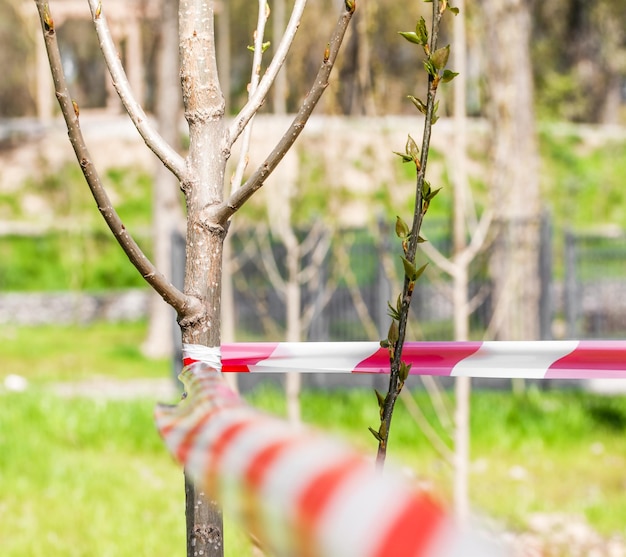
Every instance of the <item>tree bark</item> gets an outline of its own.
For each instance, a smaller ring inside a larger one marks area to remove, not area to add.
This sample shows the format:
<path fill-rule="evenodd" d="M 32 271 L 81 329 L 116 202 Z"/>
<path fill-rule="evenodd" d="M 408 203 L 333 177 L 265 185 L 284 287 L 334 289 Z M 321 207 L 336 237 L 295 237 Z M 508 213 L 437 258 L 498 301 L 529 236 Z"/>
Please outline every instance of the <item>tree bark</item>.
<path fill-rule="evenodd" d="M 181 68 L 180 72 L 186 120 L 189 126 L 190 143 L 187 164 L 189 175 L 182 184 L 187 210 L 186 257 L 184 294 L 198 301 L 198 311 L 179 319 L 183 344 L 195 344 L 211 347 L 220 347 L 220 312 L 223 244 L 226 232 L 226 228 L 203 218 L 203 211 L 208 207 L 218 205 L 223 199 L 224 178 L 228 152 L 225 147 L 227 134 L 224 122 L 225 102 L 219 85 L 214 38 L 214 1 L 181 0 L 179 7 L 179 37 Z M 221 511 L 215 502 L 209 500 L 202 491 L 197 490 L 186 480 L 187 540 L 188 556 L 199 555 L 218 557 L 223 556 L 223 528 Z"/>

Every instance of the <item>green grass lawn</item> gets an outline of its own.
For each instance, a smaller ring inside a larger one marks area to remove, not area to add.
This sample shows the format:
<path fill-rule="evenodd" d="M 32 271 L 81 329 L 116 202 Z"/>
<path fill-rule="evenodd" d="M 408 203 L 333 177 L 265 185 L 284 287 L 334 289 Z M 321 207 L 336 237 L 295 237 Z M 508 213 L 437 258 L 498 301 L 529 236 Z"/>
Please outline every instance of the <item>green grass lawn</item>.
<path fill-rule="evenodd" d="M 118 378 L 168 376 L 169 363 L 146 361 L 135 348 L 145 333 L 144 324 L 14 330 L 15 343 L 0 342 L 0 386 L 7 373 L 23 372 L 31 384 L 25 393 L 0 393 L 0 537 L 3 557 L 58 555 L 77 556 L 184 556 L 184 499 L 182 473 L 166 452 L 152 424 L 153 400 L 113 401 L 56 397 L 47 388 L 50 381 L 103 375 Z M 508 392 L 482 391 L 473 392 L 471 497 L 474 509 L 500 520 L 508 527 L 523 530 L 529 513 L 544 512 L 584 516 L 602 535 L 625 534 L 626 498 L 626 397 L 602 397 L 573 390 L 557 391 L 529 389 L 525 395 L 515 396 Z M 329 430 L 374 456 L 375 443 L 366 426 L 375 425 L 378 413 L 374 394 L 365 389 L 331 392 L 304 392 L 302 399 L 304 421 Z M 391 434 L 390 460 L 409 468 L 423 484 L 431 485 L 445 500 L 450 498 L 452 472 L 429 444 L 400 403 Z M 260 388 L 249 397 L 254 405 L 280 415 L 285 412 L 281 392 L 274 388 Z M 250 555 L 249 542 L 226 518 L 226 555 L 230 557 Z M 434 412 L 423 392 L 415 393 L 428 418 L 434 421 Z"/>
<path fill-rule="evenodd" d="M 58 325 L 23 327 L 0 325 L 0 379 L 9 374 L 21 375 L 31 382 L 74 381 L 101 376 L 122 379 L 145 377 L 164 378 L 170 373 L 171 363 L 167 360 L 149 360 L 142 355 L 140 347 L 146 336 L 146 324 L 142 322 L 122 324 L 95 323 L 83 326 L 68 326 Z"/>

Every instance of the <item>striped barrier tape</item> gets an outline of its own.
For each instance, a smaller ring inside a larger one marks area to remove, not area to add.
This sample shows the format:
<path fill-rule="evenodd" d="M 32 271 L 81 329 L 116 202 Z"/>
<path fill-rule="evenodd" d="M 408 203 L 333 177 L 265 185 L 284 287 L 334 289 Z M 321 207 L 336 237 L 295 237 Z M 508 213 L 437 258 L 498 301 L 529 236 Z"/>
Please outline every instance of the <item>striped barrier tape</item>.
<path fill-rule="evenodd" d="M 155 413 L 157 425 L 170 451 L 183 465 L 194 481 L 222 503 L 225 512 L 239 521 L 274 556 L 285 557 L 491 557 L 500 554 L 498 549 L 457 527 L 438 503 L 424 493 L 413 489 L 399 474 L 387 469 L 384 475 L 376 474 L 372 461 L 325 435 L 306 429 L 295 428 L 250 407 L 228 388 L 222 375 L 213 366 L 201 361 L 187 366 L 181 375 L 189 395 L 176 406 L 158 406 Z M 188 349 L 184 354 L 188 361 L 193 359 Z M 196 352 L 193 357 L 204 356 Z"/>
<path fill-rule="evenodd" d="M 412 365 L 411 374 L 497 378 L 560 379 L 593 379 L 626 378 L 626 341 L 536 341 L 418 342 L 408 342 L 404 344 L 403 359 Z M 278 342 L 274 343 L 240 343 L 223 345 L 221 351 L 222 372 L 231 372 L 374 373 L 389 373 L 389 351 L 375 342 L 304 342 L 300 343 Z M 187 354 L 185 362 L 190 363 L 198 359 Z"/>

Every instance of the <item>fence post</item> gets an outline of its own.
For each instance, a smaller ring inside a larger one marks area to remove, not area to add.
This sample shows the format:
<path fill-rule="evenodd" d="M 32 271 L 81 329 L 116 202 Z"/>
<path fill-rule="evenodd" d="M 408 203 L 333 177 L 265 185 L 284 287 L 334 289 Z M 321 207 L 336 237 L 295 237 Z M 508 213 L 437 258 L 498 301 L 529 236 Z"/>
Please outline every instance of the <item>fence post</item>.
<path fill-rule="evenodd" d="M 577 290 L 576 255 L 576 236 L 571 230 L 567 230 L 565 234 L 565 268 L 564 291 L 564 310 L 566 321 L 566 327 L 567 337 L 572 339 L 577 337 L 578 304 Z"/>
<path fill-rule="evenodd" d="M 171 241 L 171 270 L 172 284 L 182 291 L 184 284 L 184 274 L 186 253 L 185 250 L 185 237 L 178 231 L 173 231 Z M 182 340 L 180 328 L 175 319 L 172 324 L 173 344 L 172 378 L 177 388 L 182 391 L 183 386 L 178 378 L 182 370 Z"/>
<path fill-rule="evenodd" d="M 540 288 L 539 301 L 539 325 L 540 339 L 545 340 L 552 340 L 553 299 L 552 301 L 552 265 L 553 261 L 552 250 L 552 242 L 553 232 L 551 218 L 547 211 L 541 215 L 540 228 L 539 271 Z"/>

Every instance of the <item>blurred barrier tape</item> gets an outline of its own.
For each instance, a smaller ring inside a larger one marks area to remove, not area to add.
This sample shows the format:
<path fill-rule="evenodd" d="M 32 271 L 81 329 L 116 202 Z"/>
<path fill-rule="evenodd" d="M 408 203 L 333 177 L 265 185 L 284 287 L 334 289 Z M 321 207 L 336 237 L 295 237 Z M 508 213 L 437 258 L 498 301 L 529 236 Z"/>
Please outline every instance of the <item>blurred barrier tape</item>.
<path fill-rule="evenodd" d="M 408 342 L 404 344 L 403 361 L 412 364 L 411 374 L 497 378 L 562 379 L 626 378 L 626 341 L 572 341 L 536 341 Z M 239 343 L 222 345 L 222 371 L 229 372 L 373 373 L 389 373 L 389 353 L 376 342 L 305 342 L 299 343 L 279 342 L 275 343 Z"/>
<path fill-rule="evenodd" d="M 488 557 L 499 554 L 495 548 L 471 534 L 457 529 L 447 514 L 427 495 L 412 488 L 398 473 L 387 467 L 384 475 L 376 474 L 373 463 L 341 443 L 314 431 L 294 428 L 282 420 L 273 418 L 250 407 L 226 386 L 223 376 L 205 363 L 199 362 L 186 367 L 181 376 L 187 388 L 188 397 L 176 406 L 158 406 L 155 413 L 157 425 L 170 451 L 184 466 L 193 479 L 222 503 L 225 510 L 260 540 L 269 553 L 281 557 Z"/>

